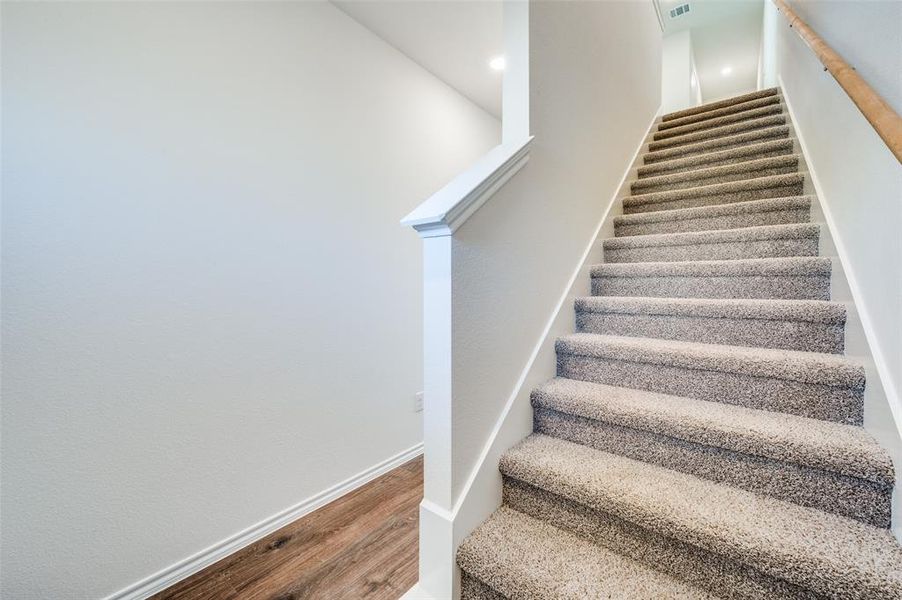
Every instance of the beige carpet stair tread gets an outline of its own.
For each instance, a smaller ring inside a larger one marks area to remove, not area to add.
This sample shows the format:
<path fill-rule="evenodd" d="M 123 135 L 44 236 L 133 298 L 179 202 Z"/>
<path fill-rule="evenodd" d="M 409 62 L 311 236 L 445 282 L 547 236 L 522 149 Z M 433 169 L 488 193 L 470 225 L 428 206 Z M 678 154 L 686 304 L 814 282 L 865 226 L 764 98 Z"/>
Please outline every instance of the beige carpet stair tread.
<path fill-rule="evenodd" d="M 637 172 L 638 181 L 671 173 L 680 173 L 705 169 L 728 164 L 735 164 L 766 157 L 788 155 L 792 154 L 794 150 L 794 140 L 786 138 L 767 141 L 722 151 L 717 151 L 690 157 L 657 162 L 638 167 Z"/>
<path fill-rule="evenodd" d="M 699 141 L 650 151 L 643 155 L 642 159 L 644 164 L 680 159 L 741 147 L 749 144 L 772 140 L 790 138 L 790 125 L 777 125 L 728 135 L 716 136 Z"/>
<path fill-rule="evenodd" d="M 670 395 L 562 378 L 555 378 L 533 390 L 532 399 L 533 405 L 595 420 L 602 420 L 622 426 L 644 430 L 688 441 L 814 468 L 828 470 L 888 486 L 894 485 L 894 471 L 888 454 L 863 428 L 813 419 Z"/>
<path fill-rule="evenodd" d="M 633 599 L 647 598 L 700 600 L 714 597 L 630 559 L 621 556 L 572 534 L 506 507 L 501 507 L 466 539 L 457 552 L 458 565 L 469 575 L 476 578 L 503 596 L 520 600 L 532 599 L 539 600 Z"/>
<path fill-rule="evenodd" d="M 786 224 L 770 226 L 760 226 L 736 229 L 664 234 L 652 234 L 610 238 L 603 240 L 603 246 L 604 250 L 635 248 L 659 246 L 683 246 L 751 241 L 776 240 L 807 238 L 817 238 L 820 233 L 820 225 L 803 222 L 802 224 Z"/>
<path fill-rule="evenodd" d="M 652 152 L 680 147 L 701 142 L 728 137 L 751 131 L 783 126 L 787 123 L 787 116 L 783 114 L 776 114 L 740 122 L 726 124 L 713 128 L 687 133 L 669 138 L 650 142 L 647 149 Z"/>
<path fill-rule="evenodd" d="M 791 257 L 813 257 L 818 255 L 820 235 L 819 225 L 808 223 L 766 225 L 708 231 L 652 234 L 609 238 L 603 241 L 604 262 L 613 263 L 677 262 L 712 260 L 734 260 Z"/>
<path fill-rule="evenodd" d="M 629 314 L 700 316 L 714 318 L 736 318 L 762 320 L 786 320 L 836 324 L 843 324 L 846 319 L 846 308 L 842 303 L 825 301 L 805 300 L 741 299 L 698 299 L 619 297 L 596 297 L 590 296 L 575 299 L 577 311 Z"/>
<path fill-rule="evenodd" d="M 658 211 L 615 216 L 614 225 L 626 225 L 681 221 L 728 215 L 745 214 L 786 210 L 809 210 L 814 197 L 811 196 L 793 196 L 789 197 L 765 199 L 740 203 Z"/>
<path fill-rule="evenodd" d="M 703 182 L 708 185 L 723 182 L 726 178 L 742 176 L 749 179 L 759 177 L 757 173 L 781 170 L 797 170 L 800 160 L 799 154 L 764 158 L 731 164 L 644 178 L 631 183 L 631 194 L 640 194 L 650 190 L 660 191 L 667 191 L 659 189 L 668 186 L 690 187 L 693 182 Z"/>
<path fill-rule="evenodd" d="M 680 367 L 694 370 L 721 371 L 756 377 L 778 378 L 805 383 L 860 388 L 864 388 L 865 374 L 863 366 L 855 360 L 831 354 L 719 345 L 646 338 L 637 338 L 580 333 L 559 337 L 555 347 L 560 352 L 582 356 L 599 357 Z"/>
<path fill-rule="evenodd" d="M 710 204 L 734 203 L 740 201 L 790 196 L 794 194 L 784 194 L 780 196 L 760 196 L 761 190 L 783 190 L 791 187 L 796 193 L 800 193 L 805 180 L 805 174 L 791 173 L 749 179 L 674 190 L 631 195 L 622 199 L 624 212 L 646 212 L 671 208 L 689 208 L 693 206 L 671 206 L 676 203 L 696 200 Z"/>
<path fill-rule="evenodd" d="M 827 597 L 842 598 L 902 598 L 902 550 L 888 531 L 818 510 L 803 507 L 550 437 L 534 434 L 504 454 L 500 462 L 503 474 L 596 510 L 608 513 L 644 528 L 734 560 Z"/>
<path fill-rule="evenodd" d="M 843 304 L 819 300 L 801 300 L 645 297 L 611 295 L 580 297 L 574 300 L 577 332 L 622 336 L 665 339 L 707 343 L 841 354 L 844 350 L 844 330 L 846 310 Z"/>
<path fill-rule="evenodd" d="M 809 196 L 791 196 L 726 204 L 635 213 L 613 217 L 615 236 L 620 237 L 658 233 L 674 233 L 742 228 L 752 226 L 809 222 L 813 198 Z"/>
<path fill-rule="evenodd" d="M 778 94 L 736 103 L 719 109 L 713 109 L 706 112 L 660 122 L 658 128 L 659 131 L 699 122 L 731 114 L 743 112 L 775 104 L 780 104 L 782 100 Z"/>
<path fill-rule="evenodd" d="M 718 101 L 702 104 L 698 106 L 665 114 L 662 118 L 663 122 L 671 121 L 677 119 L 693 115 L 697 115 L 730 106 L 737 105 L 756 99 L 773 96 L 778 96 L 779 92 L 778 88 L 774 87 L 745 94 Z"/>
<path fill-rule="evenodd" d="M 651 277 L 738 277 L 745 276 L 830 275 L 832 267 L 831 259 L 824 257 L 787 257 L 783 258 L 754 259 L 723 261 L 654 262 L 642 263 L 623 263 L 601 264 L 592 266 L 590 272 L 592 277 L 622 277 L 626 278 Z"/>
<path fill-rule="evenodd" d="M 707 119 L 672 127 L 659 128 L 653 135 L 653 140 L 658 141 L 682 135 L 701 131 L 735 123 L 775 115 L 782 114 L 784 108 L 779 104 L 774 104 L 718 116 L 711 116 Z"/>

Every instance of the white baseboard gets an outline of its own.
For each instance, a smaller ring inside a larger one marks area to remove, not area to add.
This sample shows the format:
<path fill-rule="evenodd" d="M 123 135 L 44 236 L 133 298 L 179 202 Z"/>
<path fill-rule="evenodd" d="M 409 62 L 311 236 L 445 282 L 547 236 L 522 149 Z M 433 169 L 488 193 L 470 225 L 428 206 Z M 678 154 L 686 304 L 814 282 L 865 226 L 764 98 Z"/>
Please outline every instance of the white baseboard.
<path fill-rule="evenodd" d="M 376 478 L 422 454 L 423 444 L 419 443 L 309 498 L 246 529 L 107 597 L 105 600 L 138 600 L 146 598 L 165 589 L 214 563 L 350 492 Z"/>

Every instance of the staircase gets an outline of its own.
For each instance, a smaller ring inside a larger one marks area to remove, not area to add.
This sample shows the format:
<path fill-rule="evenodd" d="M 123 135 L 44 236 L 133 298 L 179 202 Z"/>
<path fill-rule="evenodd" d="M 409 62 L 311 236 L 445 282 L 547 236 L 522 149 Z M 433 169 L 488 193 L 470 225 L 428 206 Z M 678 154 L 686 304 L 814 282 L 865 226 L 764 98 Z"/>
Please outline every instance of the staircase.
<path fill-rule="evenodd" d="M 769 89 L 663 116 L 614 225 L 616 237 L 603 241 L 605 262 L 591 269 L 592 296 L 576 301 L 576 333 L 557 340 L 557 377 L 533 391 L 534 433 L 502 456 L 503 506 L 464 540 L 457 553 L 464 599 L 537 598 L 824 598 L 863 599 L 902 598 L 902 551 L 889 531 L 894 471 L 887 453 L 862 429 L 864 368 L 843 356 L 846 312 L 842 304 L 830 302 L 831 260 L 818 256 L 821 227 L 809 221 L 814 197 L 803 195 L 805 179 L 779 90 Z"/>

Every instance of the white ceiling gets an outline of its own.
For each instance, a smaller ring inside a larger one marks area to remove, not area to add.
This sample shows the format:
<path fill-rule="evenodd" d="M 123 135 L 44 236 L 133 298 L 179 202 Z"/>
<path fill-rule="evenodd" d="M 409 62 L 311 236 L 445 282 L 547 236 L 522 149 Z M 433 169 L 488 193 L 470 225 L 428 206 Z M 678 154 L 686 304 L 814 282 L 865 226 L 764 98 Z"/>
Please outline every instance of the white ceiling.
<path fill-rule="evenodd" d="M 430 1 L 366 0 L 332 0 L 337 7 L 427 70 L 497 118 L 501 117 L 501 93 L 502 73 L 489 68 L 489 60 L 503 53 L 502 3 L 494 0 L 467 1 L 445 0 Z"/>
<path fill-rule="evenodd" d="M 701 92 L 705 102 L 754 90 L 757 84 L 757 71 L 761 37 L 764 0 L 663 0 L 660 4 L 666 35 L 687 29 L 691 30 L 691 38 Z M 671 9 L 688 3 L 690 7 L 689 14 L 672 19 L 669 13 Z M 720 72 L 726 65 L 732 67 L 732 73 L 726 77 Z"/>

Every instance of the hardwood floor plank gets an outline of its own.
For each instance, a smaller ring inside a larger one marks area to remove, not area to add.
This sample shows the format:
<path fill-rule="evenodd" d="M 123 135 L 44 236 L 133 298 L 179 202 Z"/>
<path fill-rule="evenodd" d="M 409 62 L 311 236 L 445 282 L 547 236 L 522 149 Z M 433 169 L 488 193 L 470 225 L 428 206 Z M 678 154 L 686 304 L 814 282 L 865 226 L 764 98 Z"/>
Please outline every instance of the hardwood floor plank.
<path fill-rule="evenodd" d="M 418 508 L 423 493 L 421 456 L 229 556 L 154 596 L 153 600 L 286 600 L 342 599 L 394 600 L 417 582 Z"/>

